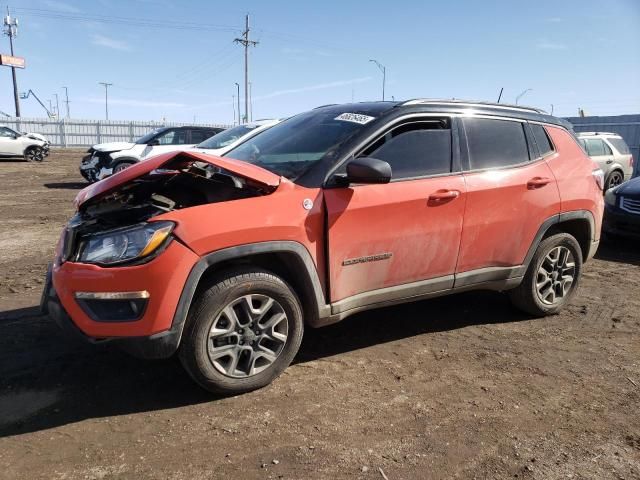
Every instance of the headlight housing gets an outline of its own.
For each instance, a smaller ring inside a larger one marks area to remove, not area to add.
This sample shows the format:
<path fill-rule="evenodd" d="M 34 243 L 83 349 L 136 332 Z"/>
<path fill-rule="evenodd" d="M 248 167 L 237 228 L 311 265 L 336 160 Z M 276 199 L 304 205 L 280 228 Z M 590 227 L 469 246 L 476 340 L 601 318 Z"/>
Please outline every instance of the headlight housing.
<path fill-rule="evenodd" d="M 105 265 L 114 265 L 148 257 L 170 241 L 170 234 L 174 227 L 174 223 L 165 221 L 147 223 L 86 236 L 80 240 L 77 262 Z"/>
<path fill-rule="evenodd" d="M 606 204 L 611 206 L 615 206 L 617 197 L 616 193 L 617 191 L 617 186 L 606 191 L 604 198 Z"/>

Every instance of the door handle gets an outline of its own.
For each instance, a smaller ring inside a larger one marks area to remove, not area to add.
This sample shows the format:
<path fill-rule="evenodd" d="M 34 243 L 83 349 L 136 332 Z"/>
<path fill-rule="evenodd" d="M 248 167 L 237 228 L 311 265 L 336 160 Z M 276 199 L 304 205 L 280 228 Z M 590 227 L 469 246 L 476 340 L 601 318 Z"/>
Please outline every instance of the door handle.
<path fill-rule="evenodd" d="M 530 189 L 534 189 L 543 187 L 550 183 L 551 183 L 552 179 L 545 177 L 534 177 L 527 182 L 527 188 Z"/>
<path fill-rule="evenodd" d="M 610 159 L 606 161 L 606 164 L 612 164 L 613 162 L 614 161 Z"/>
<path fill-rule="evenodd" d="M 460 195 L 460 192 L 456 190 L 452 190 L 442 189 L 430 194 L 428 198 L 430 202 L 443 202 L 455 199 Z"/>

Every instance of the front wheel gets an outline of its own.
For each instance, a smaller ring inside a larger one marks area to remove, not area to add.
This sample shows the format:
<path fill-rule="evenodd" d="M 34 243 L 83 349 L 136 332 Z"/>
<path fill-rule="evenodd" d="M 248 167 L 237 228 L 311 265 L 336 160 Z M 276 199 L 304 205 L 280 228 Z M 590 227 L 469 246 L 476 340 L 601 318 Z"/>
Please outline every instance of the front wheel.
<path fill-rule="evenodd" d="M 226 394 L 237 394 L 253 390 L 267 385 L 280 375 L 292 361 L 299 348 L 303 333 L 303 318 L 301 306 L 294 292 L 281 278 L 267 271 L 245 268 L 232 270 L 214 279 L 195 301 L 189 313 L 179 353 L 180 359 L 184 367 L 194 380 L 204 388 L 212 392 Z"/>
<path fill-rule="evenodd" d="M 114 174 L 126 169 L 134 164 L 134 162 L 127 161 L 123 161 L 116 164 L 113 168 L 113 172 Z"/>
<path fill-rule="evenodd" d="M 42 149 L 38 147 L 33 146 L 26 149 L 24 156 L 25 160 L 31 162 L 39 162 L 43 161 L 44 157 Z"/>
<path fill-rule="evenodd" d="M 514 305 L 525 312 L 535 316 L 545 316 L 557 313 L 568 304 L 577 289 L 582 269 L 582 254 L 579 244 L 573 236 L 565 233 L 558 233 L 543 240 L 538 247 L 533 257 L 521 284 L 509 292 L 510 298 Z"/>

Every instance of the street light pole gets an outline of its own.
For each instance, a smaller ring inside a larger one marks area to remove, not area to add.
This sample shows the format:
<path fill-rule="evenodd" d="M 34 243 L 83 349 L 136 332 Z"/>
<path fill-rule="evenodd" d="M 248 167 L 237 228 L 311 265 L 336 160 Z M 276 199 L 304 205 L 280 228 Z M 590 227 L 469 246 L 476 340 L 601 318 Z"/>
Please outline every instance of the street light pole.
<path fill-rule="evenodd" d="M 235 82 L 235 84 L 237 88 L 237 100 L 238 120 L 238 125 L 242 124 L 241 123 L 240 103 L 240 84 L 237 82 Z"/>
<path fill-rule="evenodd" d="M 528 92 L 534 90 L 531 88 L 527 88 L 527 89 L 520 93 L 516 98 L 515 104 L 518 105 L 518 103 L 521 97 L 522 97 Z"/>
<path fill-rule="evenodd" d="M 102 85 L 105 87 L 105 112 L 106 120 L 110 119 L 109 118 L 108 111 L 108 87 L 113 85 L 112 83 L 100 82 L 98 83 Z"/>
<path fill-rule="evenodd" d="M 385 93 L 386 73 L 386 67 L 376 60 L 375 59 L 371 59 L 368 61 L 375 63 L 382 73 L 383 74 L 382 89 L 382 99 L 384 102 L 385 98 Z"/>

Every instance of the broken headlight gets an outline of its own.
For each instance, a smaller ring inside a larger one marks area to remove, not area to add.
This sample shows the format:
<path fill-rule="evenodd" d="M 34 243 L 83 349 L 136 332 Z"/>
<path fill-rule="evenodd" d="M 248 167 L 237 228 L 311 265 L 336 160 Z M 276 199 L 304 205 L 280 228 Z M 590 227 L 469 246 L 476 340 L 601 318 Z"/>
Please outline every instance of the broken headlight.
<path fill-rule="evenodd" d="M 142 224 L 131 227 L 89 235 L 81 239 L 77 258 L 77 262 L 111 265 L 147 257 L 156 251 L 167 243 L 171 232 L 174 226 L 172 222 L 162 221 Z"/>

